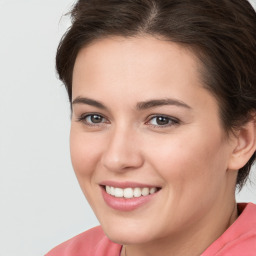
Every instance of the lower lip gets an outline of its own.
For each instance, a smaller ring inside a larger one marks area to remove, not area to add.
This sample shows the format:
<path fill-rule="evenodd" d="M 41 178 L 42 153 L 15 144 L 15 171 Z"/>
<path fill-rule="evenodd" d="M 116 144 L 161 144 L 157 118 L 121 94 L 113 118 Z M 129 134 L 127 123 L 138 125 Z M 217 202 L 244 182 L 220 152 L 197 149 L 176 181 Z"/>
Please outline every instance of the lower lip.
<path fill-rule="evenodd" d="M 155 196 L 158 192 L 154 193 L 155 194 L 150 194 L 146 196 L 137 197 L 129 198 L 130 199 L 114 197 L 114 196 L 108 194 L 102 186 L 102 192 L 103 198 L 107 205 L 112 208 L 116 210 L 123 211 L 131 211 L 136 209 L 144 205 L 154 198 Z"/>

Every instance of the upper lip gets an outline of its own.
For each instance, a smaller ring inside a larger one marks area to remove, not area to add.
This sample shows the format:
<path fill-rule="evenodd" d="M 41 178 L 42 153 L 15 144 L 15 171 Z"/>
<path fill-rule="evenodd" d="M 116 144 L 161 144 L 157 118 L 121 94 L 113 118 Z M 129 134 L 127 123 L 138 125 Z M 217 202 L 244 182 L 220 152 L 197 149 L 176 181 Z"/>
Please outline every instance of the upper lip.
<path fill-rule="evenodd" d="M 99 183 L 101 184 L 99 185 L 104 186 L 109 186 L 119 188 L 148 188 L 152 188 L 157 187 L 155 188 L 160 188 L 160 186 L 156 186 L 156 185 L 142 183 L 129 181 L 124 182 L 112 181 L 104 181 Z"/>

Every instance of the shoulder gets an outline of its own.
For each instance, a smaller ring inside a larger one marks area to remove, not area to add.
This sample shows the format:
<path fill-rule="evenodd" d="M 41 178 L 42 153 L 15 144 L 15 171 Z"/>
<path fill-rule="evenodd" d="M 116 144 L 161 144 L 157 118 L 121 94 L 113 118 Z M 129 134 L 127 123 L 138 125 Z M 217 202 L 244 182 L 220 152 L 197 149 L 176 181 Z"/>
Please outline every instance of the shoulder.
<path fill-rule="evenodd" d="M 238 204 L 238 208 L 240 215 L 234 223 L 224 232 L 222 236 L 217 239 L 202 255 L 203 256 L 213 255 L 218 256 L 239 256 L 243 255 L 250 256 L 255 256 L 256 248 L 256 205 L 251 203 L 247 204 L 243 203 Z"/>
<path fill-rule="evenodd" d="M 100 226 L 98 226 L 80 234 L 61 244 L 56 247 L 44 256 L 101 256 L 119 256 L 121 248 L 121 245 L 114 243 L 107 238 Z"/>

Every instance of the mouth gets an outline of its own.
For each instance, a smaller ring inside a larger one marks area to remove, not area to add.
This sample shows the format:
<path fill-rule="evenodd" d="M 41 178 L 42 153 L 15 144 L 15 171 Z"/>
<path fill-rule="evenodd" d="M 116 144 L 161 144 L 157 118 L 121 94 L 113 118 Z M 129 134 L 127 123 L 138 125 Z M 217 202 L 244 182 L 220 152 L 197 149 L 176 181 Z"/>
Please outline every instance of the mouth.
<path fill-rule="evenodd" d="M 158 193 L 161 189 L 161 187 L 157 187 L 139 184 L 137 183 L 123 183 L 108 182 L 100 185 L 102 191 L 102 195 L 105 202 L 109 207 L 115 210 L 122 211 L 132 211 L 139 208 L 144 205 L 148 205 L 150 202 L 154 202 L 154 198 L 156 197 Z"/>
<path fill-rule="evenodd" d="M 157 187 L 134 187 L 136 188 L 130 187 L 123 188 L 111 186 L 105 185 L 107 186 L 102 186 L 106 192 L 108 194 L 114 197 L 121 198 L 131 199 L 132 198 L 137 198 L 154 194 L 158 192 L 161 188 Z"/>

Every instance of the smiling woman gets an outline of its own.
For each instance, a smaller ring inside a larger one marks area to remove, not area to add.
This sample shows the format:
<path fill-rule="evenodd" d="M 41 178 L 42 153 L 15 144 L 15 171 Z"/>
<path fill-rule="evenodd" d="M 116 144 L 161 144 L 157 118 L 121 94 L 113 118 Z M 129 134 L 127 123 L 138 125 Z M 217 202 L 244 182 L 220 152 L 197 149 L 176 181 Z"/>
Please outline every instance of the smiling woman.
<path fill-rule="evenodd" d="M 255 159 L 256 139 L 256 75 L 254 71 L 256 64 L 256 13 L 246 0 L 201 0 L 197 1 L 183 0 L 137 0 L 85 1 L 79 0 L 72 10 L 73 24 L 60 43 L 57 54 L 57 70 L 68 91 L 72 112 L 70 143 L 72 164 L 81 188 L 101 225 L 78 236 L 53 249 L 47 256 L 59 255 L 74 256 L 141 256 L 172 255 L 179 256 L 242 255 L 253 256 L 256 250 L 256 206 L 252 204 L 235 204 L 235 187 L 243 187 Z"/>

